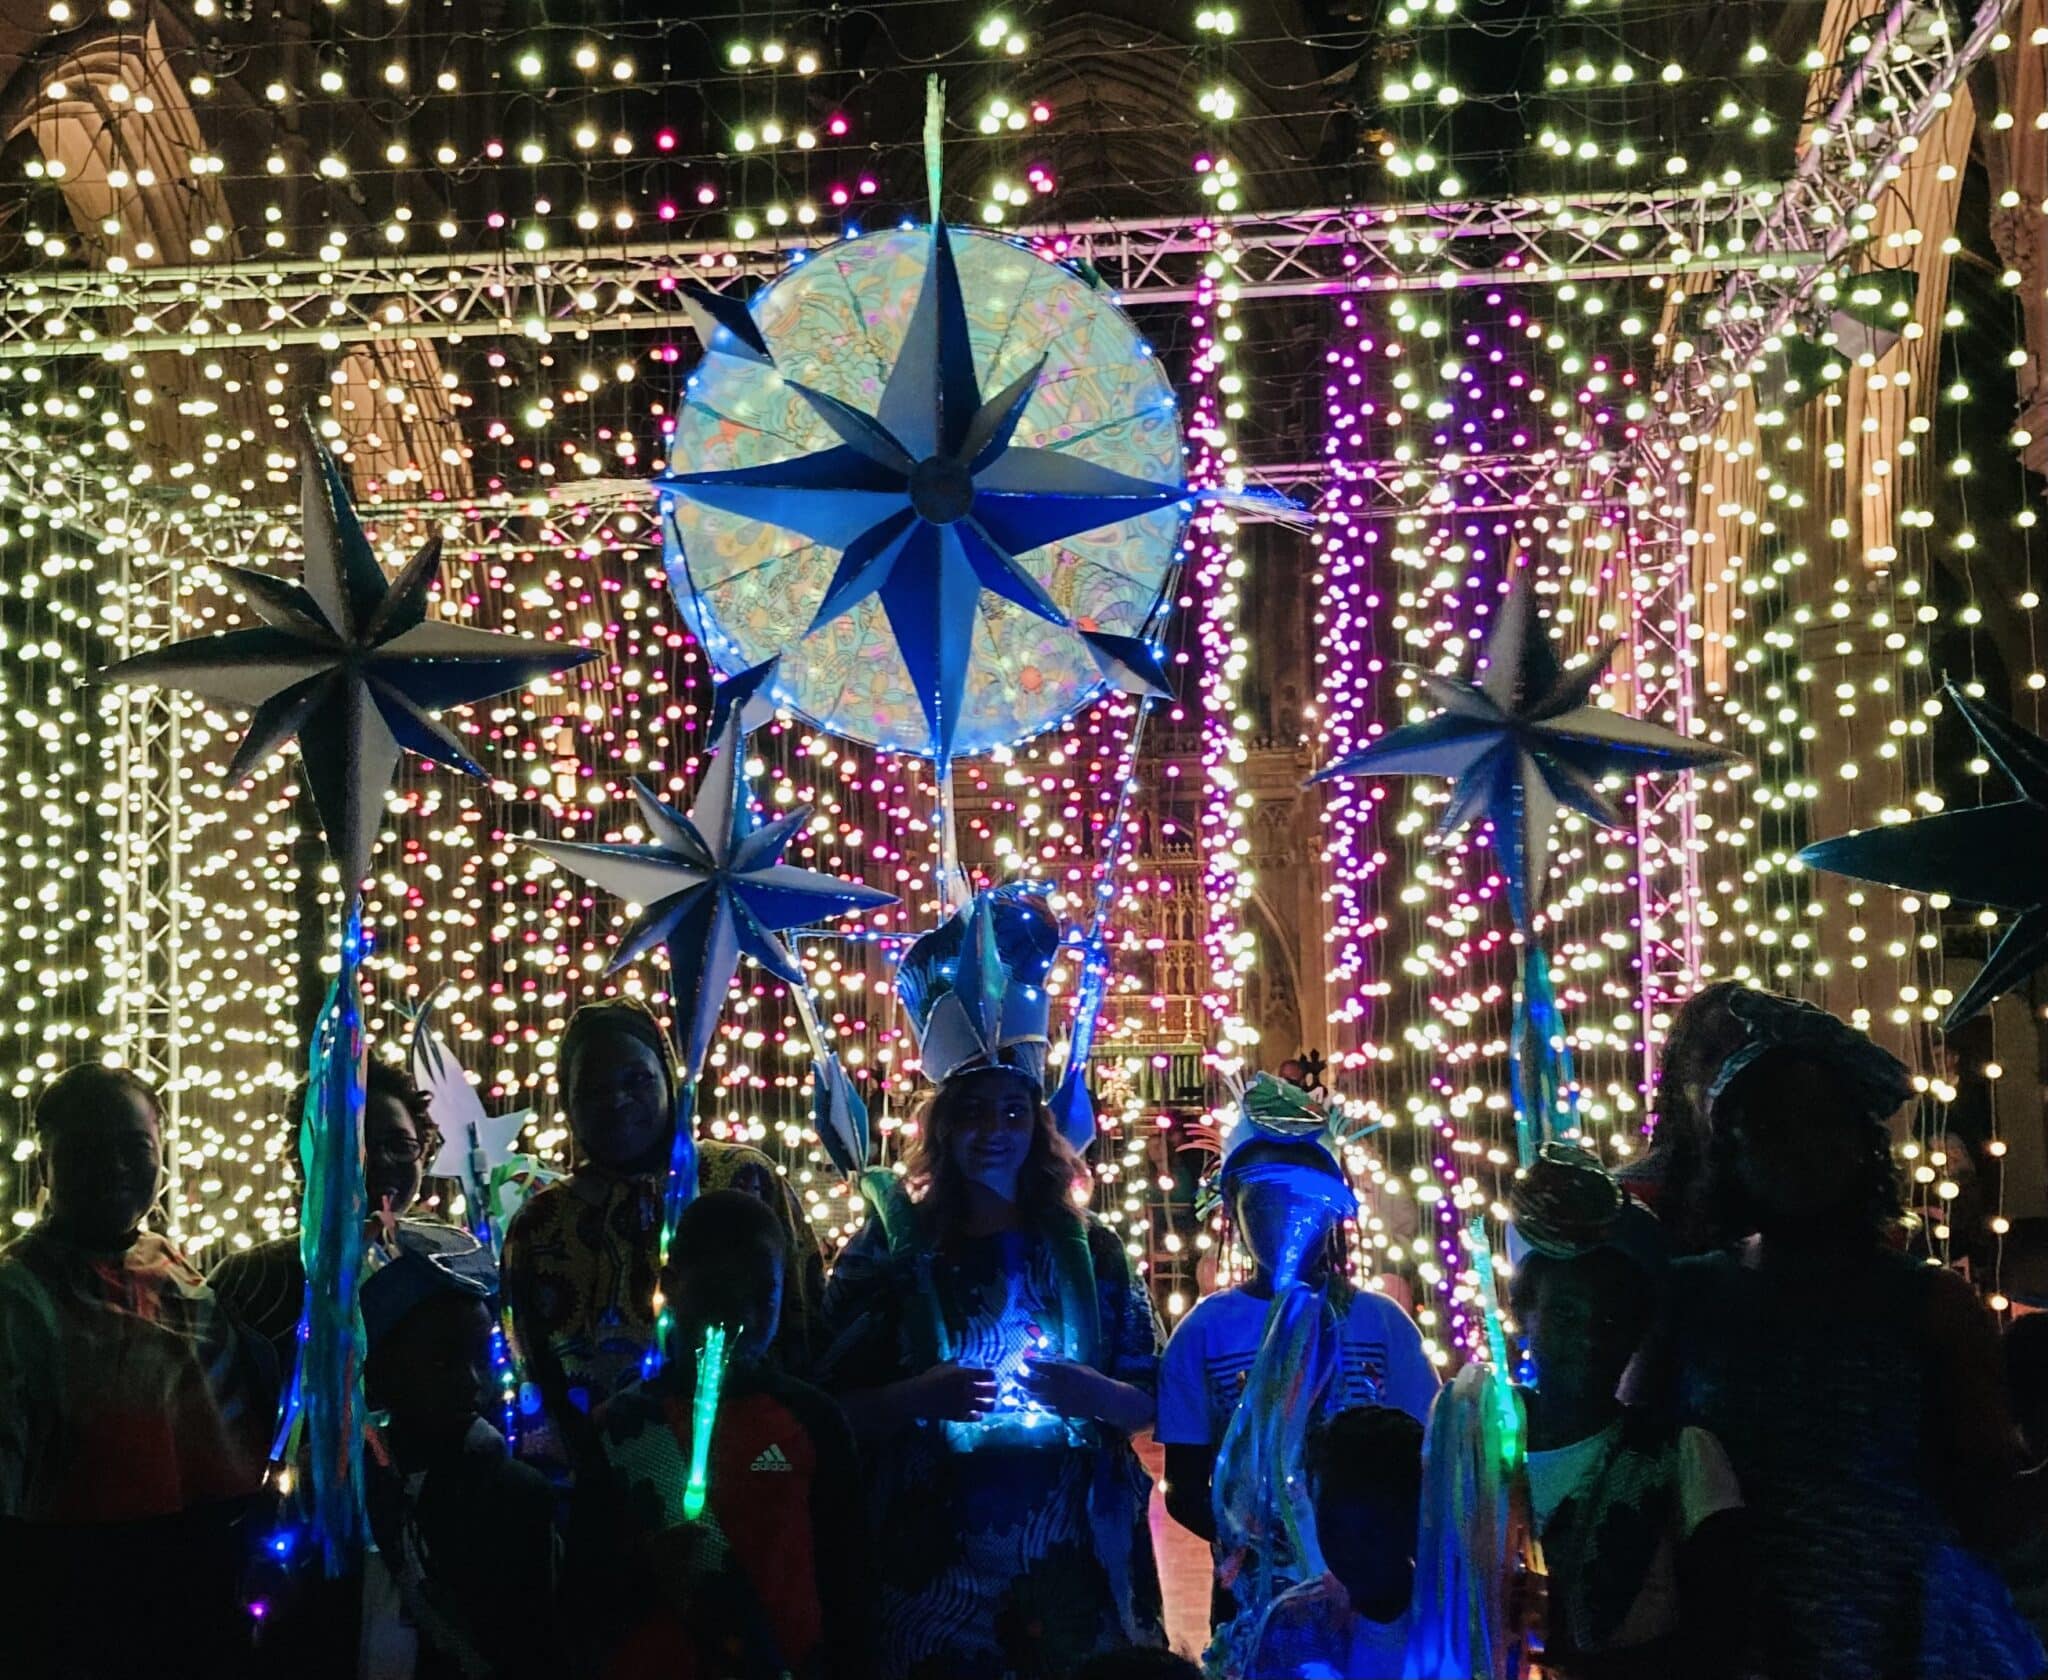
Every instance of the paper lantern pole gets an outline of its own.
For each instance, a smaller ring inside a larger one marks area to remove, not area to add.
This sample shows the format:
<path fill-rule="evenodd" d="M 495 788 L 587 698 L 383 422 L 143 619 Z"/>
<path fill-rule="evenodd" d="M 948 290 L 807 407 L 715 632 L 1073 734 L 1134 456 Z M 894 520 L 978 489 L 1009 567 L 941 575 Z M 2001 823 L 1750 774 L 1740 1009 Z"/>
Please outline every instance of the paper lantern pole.
<path fill-rule="evenodd" d="M 688 813 L 672 808 L 645 784 L 634 783 L 642 820 L 652 838 L 647 844 L 528 841 L 529 847 L 626 901 L 646 906 L 622 939 L 612 969 L 627 966 L 659 944 L 667 953 L 681 1075 L 664 1208 L 661 1252 L 664 1262 L 676 1223 L 695 1188 L 694 1097 L 724 1003 L 743 954 L 796 991 L 805 985 L 801 965 L 779 935 L 815 922 L 897 902 L 893 895 L 781 862 L 784 849 L 811 822 L 811 809 L 804 805 L 756 827 L 744 777 L 745 707 L 729 708 Z M 659 1339 L 649 1354 L 649 1371 L 660 1367 Z"/>
<path fill-rule="evenodd" d="M 436 714 L 568 669 L 593 657 L 589 650 L 486 632 L 429 616 L 430 594 L 442 564 L 440 538 L 432 536 L 395 577 L 386 577 L 358 521 L 338 467 L 307 426 L 302 435 L 303 564 L 298 582 L 246 567 L 220 566 L 261 624 L 172 644 L 117 663 L 98 675 L 106 683 L 164 686 L 252 716 L 227 773 L 231 782 L 255 774 L 293 738 L 345 893 L 337 978 L 314 1033 L 300 1146 L 306 1177 L 300 1236 L 307 1275 L 298 1372 L 279 1430 L 287 1480 L 304 1431 L 314 1532 L 331 1576 L 351 1569 L 361 1547 L 361 1334 L 355 1301 L 365 1242 L 362 1140 L 363 1046 L 359 985 L 364 939 L 361 893 L 399 759 L 406 750 L 481 778 L 485 772 Z"/>

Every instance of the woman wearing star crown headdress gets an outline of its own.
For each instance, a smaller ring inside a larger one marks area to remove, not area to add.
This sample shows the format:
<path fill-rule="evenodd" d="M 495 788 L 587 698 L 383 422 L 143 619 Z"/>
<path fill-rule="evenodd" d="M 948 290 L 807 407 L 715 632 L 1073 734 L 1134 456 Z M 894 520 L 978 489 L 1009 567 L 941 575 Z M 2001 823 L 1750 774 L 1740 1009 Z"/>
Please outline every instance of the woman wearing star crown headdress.
<path fill-rule="evenodd" d="M 840 1259 L 827 1293 L 827 1377 L 869 1450 L 870 1500 L 879 1548 L 883 1680 L 976 1680 L 1065 1674 L 1094 1654 L 1122 1645 L 1163 1645 L 1159 1589 L 1145 1516 L 1149 1485 L 1129 1438 L 1152 1422 L 1159 1339 L 1150 1299 L 1117 1237 L 1076 1208 L 1082 1168 L 1044 1103 L 1048 1008 L 1042 987 L 1058 934 L 1042 903 L 1000 888 L 912 947 L 901 967 L 897 987 L 920 1037 L 925 1073 L 936 1082 L 920 1111 L 906 1179 L 876 1193 L 877 1213 Z"/>

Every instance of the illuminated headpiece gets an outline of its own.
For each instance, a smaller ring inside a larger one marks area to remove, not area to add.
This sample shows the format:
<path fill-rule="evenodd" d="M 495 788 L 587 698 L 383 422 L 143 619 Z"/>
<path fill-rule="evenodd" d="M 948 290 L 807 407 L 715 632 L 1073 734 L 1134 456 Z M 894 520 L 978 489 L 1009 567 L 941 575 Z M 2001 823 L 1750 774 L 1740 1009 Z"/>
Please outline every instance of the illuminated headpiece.
<path fill-rule="evenodd" d="M 1245 1081 L 1238 1094 L 1235 1115 L 1221 1138 L 1218 1168 L 1200 1200 L 1211 1207 L 1223 1194 L 1252 1183 L 1286 1181 L 1308 1201 L 1324 1205 L 1340 1219 L 1356 1216 L 1356 1196 L 1340 1152 L 1344 1144 L 1374 1128 L 1371 1122 L 1360 1124 L 1348 1120 L 1341 1105 L 1270 1073 L 1260 1072 Z"/>
<path fill-rule="evenodd" d="M 924 1073 L 935 1085 L 960 1074 L 996 1067 L 1015 1069 L 1043 1088 L 1049 1049 L 1050 1000 L 1044 985 L 1059 945 L 1059 925 L 1041 898 L 1020 887 L 1006 886 L 980 891 L 966 908 L 912 945 L 899 966 L 895 987 L 919 1040 Z"/>

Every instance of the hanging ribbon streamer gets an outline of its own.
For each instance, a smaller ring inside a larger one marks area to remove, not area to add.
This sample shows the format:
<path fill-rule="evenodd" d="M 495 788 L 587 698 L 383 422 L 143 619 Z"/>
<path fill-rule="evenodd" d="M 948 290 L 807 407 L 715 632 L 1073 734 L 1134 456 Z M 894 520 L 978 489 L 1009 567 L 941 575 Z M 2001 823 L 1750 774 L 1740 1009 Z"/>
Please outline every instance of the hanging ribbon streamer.
<path fill-rule="evenodd" d="M 1105 1002 L 1111 966 L 1099 931 L 1094 931 L 1082 949 L 1080 981 L 1064 1073 L 1048 1104 L 1063 1137 L 1078 1152 L 1084 1152 L 1094 1140 L 1097 1128 L 1094 1104 L 1088 1085 L 1088 1066 L 1100 1013 Z"/>
<path fill-rule="evenodd" d="M 855 1089 L 836 1053 L 829 1047 L 813 1001 L 806 985 L 792 984 L 788 992 L 811 1048 L 813 1059 L 812 1126 L 834 1166 L 849 1179 L 857 1178 L 867 1165 L 870 1143 L 869 1114 L 865 1103 Z"/>
<path fill-rule="evenodd" d="M 1097 1133 L 1096 1113 L 1088 1083 L 1088 1070 L 1100 1014 L 1105 1004 L 1112 966 L 1106 942 L 1108 915 L 1116 896 L 1115 879 L 1138 753 L 1154 695 L 1139 694 L 1119 778 L 1117 801 L 1107 830 L 1108 838 L 1089 923 L 1080 945 L 1080 978 L 1063 1076 L 1048 1103 L 1064 1138 L 1079 1153 L 1085 1153 Z"/>
<path fill-rule="evenodd" d="M 1494 1257 L 1483 1214 L 1475 1214 L 1468 1228 L 1468 1239 L 1479 1287 L 1490 1362 L 1500 1381 L 1494 1385 L 1494 1401 L 1500 1412 L 1497 1430 L 1509 1467 L 1520 1463 L 1522 1450 L 1520 1405 L 1512 1390 L 1513 1372 L 1500 1303 Z"/>
<path fill-rule="evenodd" d="M 698 1354 L 696 1384 L 693 1398 L 691 1456 L 682 1512 L 686 1520 L 694 1521 L 701 1517 L 707 1504 L 709 1459 L 716 1419 L 729 1362 L 729 1335 L 726 1327 L 714 1325 L 707 1328 Z"/>
<path fill-rule="evenodd" d="M 686 1067 L 681 1073 L 676 1097 L 670 1159 L 664 1189 L 662 1231 L 658 1250 L 658 1273 L 665 1274 L 673 1236 L 683 1211 L 695 1197 L 698 1180 L 698 1164 L 694 1133 L 695 1079 Z M 642 1361 L 642 1379 L 653 1377 L 663 1367 L 665 1339 L 673 1319 L 664 1301 L 658 1312 L 654 1339 Z"/>
<path fill-rule="evenodd" d="M 1527 935 L 1519 946 L 1521 961 L 1510 1040 L 1511 1084 L 1515 1108 L 1519 1162 L 1524 1168 L 1533 1162 L 1542 1144 L 1570 1127 L 1575 1107 L 1574 1074 L 1551 981 L 1547 954 Z"/>
<path fill-rule="evenodd" d="M 1464 1368 L 1438 1396 L 1429 1421 L 1406 1673 L 1410 1680 L 1508 1680 L 1520 1671 L 1526 1642 L 1513 1589 L 1527 1539 L 1525 1505 L 1519 1497 L 1520 1402 L 1500 1371 L 1475 1363 Z"/>
<path fill-rule="evenodd" d="M 1208 1657 L 1217 1672 L 1246 1673 L 1265 1607 L 1284 1590 L 1325 1572 L 1307 1484 L 1305 1453 L 1307 1432 L 1336 1369 L 1335 1317 L 1323 1291 L 1295 1281 L 1277 1285 L 1259 1348 L 1215 1463 L 1212 1500 L 1224 1576 L 1240 1612 L 1219 1631 Z"/>
<path fill-rule="evenodd" d="M 356 1564 L 362 1543 L 362 1363 L 366 1344 L 358 1310 L 358 1286 L 365 1249 L 366 1202 L 363 1173 L 364 1047 L 358 978 L 362 951 L 361 901 L 352 897 L 342 931 L 340 968 L 314 1034 L 300 1144 L 304 1187 L 300 1240 L 307 1286 L 299 1329 L 300 1358 L 277 1452 L 287 1467 L 297 1458 L 301 1429 L 308 1459 L 304 1493 L 327 1576 L 340 1577 Z"/>

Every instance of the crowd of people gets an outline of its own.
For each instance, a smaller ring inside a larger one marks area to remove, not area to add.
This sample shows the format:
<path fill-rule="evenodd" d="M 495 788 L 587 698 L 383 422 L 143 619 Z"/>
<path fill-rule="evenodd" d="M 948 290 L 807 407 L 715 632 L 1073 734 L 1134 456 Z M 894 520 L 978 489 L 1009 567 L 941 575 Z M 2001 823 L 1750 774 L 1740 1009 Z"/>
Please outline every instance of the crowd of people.
<path fill-rule="evenodd" d="M 1443 1386 L 1414 1322 L 1374 1280 L 1349 1273 L 1342 1152 L 1297 1120 L 1248 1126 L 1223 1156 L 1217 1184 L 1244 1278 L 1200 1301 L 1167 1339 L 1125 1243 L 1085 1212 L 1085 1168 L 1044 1101 L 1042 1040 L 927 1048 L 928 1092 L 900 1175 L 870 1175 L 868 1221 L 830 1264 L 788 1181 L 756 1150 L 702 1142 L 696 1193 L 661 1253 L 676 1074 L 659 1024 L 630 1001 L 580 1009 L 557 1057 L 574 1166 L 527 1202 L 493 1249 L 418 1211 L 434 1116 L 402 1073 L 373 1061 L 364 1118 L 364 1561 L 336 1580 L 292 1537 L 292 1467 L 272 1443 L 307 1281 L 295 1239 L 225 1255 L 205 1277 L 149 1224 L 164 1181 L 158 1099 L 126 1071 L 81 1064 L 48 1083 L 35 1110 L 40 1216 L 0 1256 L 0 1670 L 25 1675 L 661 1676 L 687 1680 L 1093 1680 L 1197 1673 L 1167 1646 L 1142 1442 L 1164 1449 L 1164 1511 L 1214 1547 L 1210 1673 L 1248 1680 L 1545 1674 L 1771 1680 L 2020 1680 L 2048 1672 L 2048 1477 L 2048 1314 L 1998 1327 L 1963 1276 L 1911 1252 L 1887 1123 L 1913 1096 L 1902 1065 L 1833 1016 L 1767 993 L 1721 985 L 1689 1003 L 1673 1036 L 1652 1149 L 1618 1174 L 1577 1142 L 1550 1143 L 1513 1181 L 1500 1330 L 1521 1352 L 1513 1387 L 1474 1364 Z M 498 1427 L 493 1344 L 505 1328 L 526 1396 L 511 1441 Z"/>

